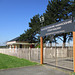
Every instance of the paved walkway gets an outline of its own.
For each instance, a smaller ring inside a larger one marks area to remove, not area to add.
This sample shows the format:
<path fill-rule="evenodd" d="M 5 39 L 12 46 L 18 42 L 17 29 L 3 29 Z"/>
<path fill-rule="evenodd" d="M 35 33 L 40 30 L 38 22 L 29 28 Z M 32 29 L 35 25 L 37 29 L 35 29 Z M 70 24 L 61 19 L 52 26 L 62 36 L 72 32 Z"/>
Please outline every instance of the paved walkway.
<path fill-rule="evenodd" d="M 63 71 L 60 71 L 56 69 L 50 68 L 46 66 L 28 66 L 26 67 L 20 68 L 10 69 L 4 70 L 0 70 L 0 75 L 68 75 L 70 74 Z"/>

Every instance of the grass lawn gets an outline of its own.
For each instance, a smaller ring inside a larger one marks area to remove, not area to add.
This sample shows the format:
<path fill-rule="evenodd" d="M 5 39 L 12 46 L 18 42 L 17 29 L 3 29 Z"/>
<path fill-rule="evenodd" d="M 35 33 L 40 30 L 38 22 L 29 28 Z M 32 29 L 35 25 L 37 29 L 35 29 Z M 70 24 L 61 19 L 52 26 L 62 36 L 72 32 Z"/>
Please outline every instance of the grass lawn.
<path fill-rule="evenodd" d="M 69 74 L 71 75 L 75 75 L 75 72 L 71 73 L 73 74 Z"/>
<path fill-rule="evenodd" d="M 20 67 L 33 65 L 37 65 L 39 63 L 29 61 L 29 60 L 24 59 L 15 57 L 16 56 L 11 56 L 3 54 L 0 53 L 0 69 L 4 69 L 11 68 Z"/>

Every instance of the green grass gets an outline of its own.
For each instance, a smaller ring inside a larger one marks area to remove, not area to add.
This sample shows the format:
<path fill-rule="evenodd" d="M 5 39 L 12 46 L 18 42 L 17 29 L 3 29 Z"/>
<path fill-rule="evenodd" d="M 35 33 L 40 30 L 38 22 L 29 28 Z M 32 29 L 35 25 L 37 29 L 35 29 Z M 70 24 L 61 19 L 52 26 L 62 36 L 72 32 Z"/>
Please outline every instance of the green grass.
<path fill-rule="evenodd" d="M 16 56 L 11 56 L 3 54 L 0 53 L 0 69 L 15 68 L 18 67 L 28 66 L 33 65 L 37 65 L 39 63 L 29 61 L 29 60 L 24 59 L 15 57 Z"/>
<path fill-rule="evenodd" d="M 69 75 L 75 75 L 75 72 L 74 72 Z"/>

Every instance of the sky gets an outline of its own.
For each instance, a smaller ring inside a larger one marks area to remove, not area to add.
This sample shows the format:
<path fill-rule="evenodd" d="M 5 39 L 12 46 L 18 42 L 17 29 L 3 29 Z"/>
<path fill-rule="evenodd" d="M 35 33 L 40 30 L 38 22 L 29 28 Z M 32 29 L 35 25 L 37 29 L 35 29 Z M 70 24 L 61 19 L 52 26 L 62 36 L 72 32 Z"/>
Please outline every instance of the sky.
<path fill-rule="evenodd" d="M 29 23 L 31 18 L 36 15 L 38 14 L 42 15 L 45 11 L 47 7 L 48 3 L 48 0 L 0 0 L 0 46 L 3 45 L 5 45 L 5 42 L 10 40 L 19 36 L 23 33 L 24 33 L 24 30 L 27 30 L 29 28 L 29 24 L 27 23 Z"/>

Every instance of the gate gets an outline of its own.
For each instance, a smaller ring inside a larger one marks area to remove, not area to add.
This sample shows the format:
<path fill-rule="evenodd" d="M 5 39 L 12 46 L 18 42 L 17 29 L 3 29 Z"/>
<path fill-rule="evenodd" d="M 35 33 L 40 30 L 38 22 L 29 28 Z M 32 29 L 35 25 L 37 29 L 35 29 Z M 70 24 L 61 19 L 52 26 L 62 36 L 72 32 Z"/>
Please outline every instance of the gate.
<path fill-rule="evenodd" d="M 44 56 L 43 59 L 44 59 L 43 63 L 48 65 L 60 68 L 69 70 L 73 71 L 73 47 L 69 48 L 46 48 L 42 49 L 44 50 L 44 54 L 43 52 Z"/>

